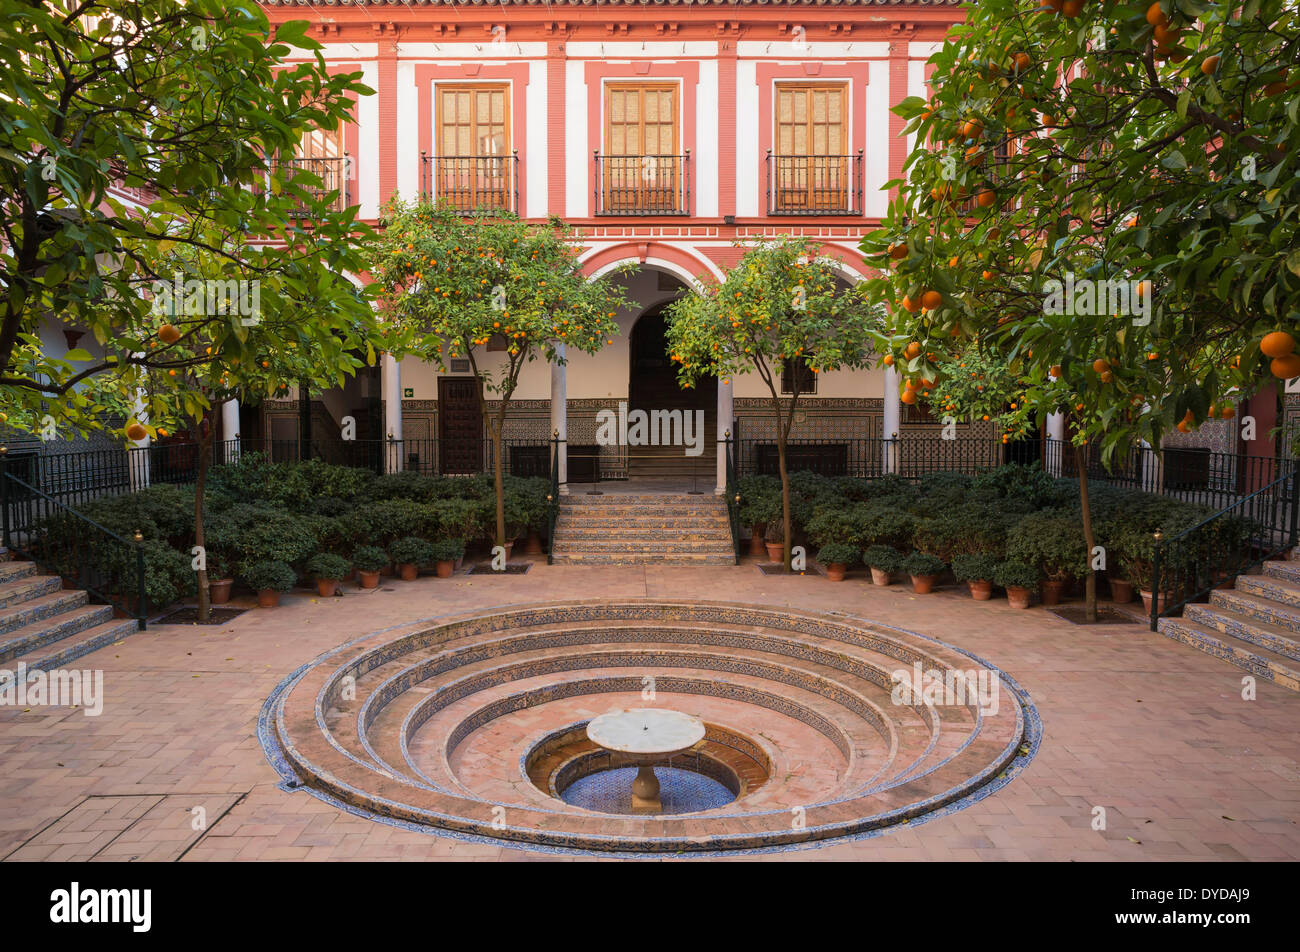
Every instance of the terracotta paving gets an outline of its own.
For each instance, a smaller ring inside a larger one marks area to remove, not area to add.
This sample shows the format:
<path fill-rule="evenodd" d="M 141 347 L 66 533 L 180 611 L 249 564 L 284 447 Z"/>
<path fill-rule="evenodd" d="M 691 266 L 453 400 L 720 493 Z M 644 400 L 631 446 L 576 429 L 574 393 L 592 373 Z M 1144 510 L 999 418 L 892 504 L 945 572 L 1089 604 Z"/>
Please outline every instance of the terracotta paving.
<path fill-rule="evenodd" d="M 593 595 L 717 599 L 822 611 L 838 609 L 932 636 L 973 652 L 1009 673 L 1030 693 L 1044 721 L 1044 739 L 1037 757 L 1002 790 L 956 813 L 874 837 L 769 855 L 766 859 L 954 859 L 1197 860 L 1300 859 L 1300 697 L 1261 681 L 1254 700 L 1242 699 L 1242 671 L 1137 625 L 1075 626 L 1037 609 L 1016 612 L 1003 601 L 976 603 L 956 588 L 918 597 L 902 586 L 877 589 L 856 576 L 837 584 L 818 577 L 763 577 L 751 562 L 738 567 L 548 566 L 539 562 L 525 575 L 391 582 L 379 590 L 326 600 L 294 594 L 277 610 L 253 610 L 223 627 L 158 626 L 75 662 L 73 668 L 103 668 L 106 700 L 99 718 L 64 708 L 0 709 L 0 856 L 11 859 L 320 860 L 363 859 L 570 860 L 574 858 L 400 830 L 346 813 L 302 792 L 283 792 L 255 737 L 261 704 L 287 674 L 325 650 L 362 634 L 452 612 Z M 1094 808 L 1105 808 L 1106 829 L 1094 830 Z M 528 729 L 544 733 L 544 717 Z"/>

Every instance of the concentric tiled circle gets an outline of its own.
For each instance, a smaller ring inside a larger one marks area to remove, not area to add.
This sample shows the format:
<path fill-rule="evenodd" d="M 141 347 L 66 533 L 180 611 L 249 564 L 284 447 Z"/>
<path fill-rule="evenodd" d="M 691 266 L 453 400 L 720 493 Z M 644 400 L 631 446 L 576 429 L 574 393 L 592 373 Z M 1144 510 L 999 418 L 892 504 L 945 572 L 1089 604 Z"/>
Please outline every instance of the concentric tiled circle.
<path fill-rule="evenodd" d="M 956 808 L 997 788 L 1033 755 L 1040 729 L 1032 704 L 1010 676 L 946 644 L 859 618 L 716 602 L 683 604 L 654 598 L 515 606 L 374 633 L 322 655 L 287 678 L 267 704 L 260 734 L 287 782 L 350 810 L 411 828 L 546 849 L 631 853 L 684 853 L 781 848 L 844 836 L 869 835 Z M 689 765 L 735 780 L 733 801 L 682 814 L 624 816 L 565 802 L 555 793 L 602 768 L 581 745 L 557 748 L 544 763 L 537 753 L 604 712 L 628 706 L 679 710 L 705 721 L 717 763 Z"/>

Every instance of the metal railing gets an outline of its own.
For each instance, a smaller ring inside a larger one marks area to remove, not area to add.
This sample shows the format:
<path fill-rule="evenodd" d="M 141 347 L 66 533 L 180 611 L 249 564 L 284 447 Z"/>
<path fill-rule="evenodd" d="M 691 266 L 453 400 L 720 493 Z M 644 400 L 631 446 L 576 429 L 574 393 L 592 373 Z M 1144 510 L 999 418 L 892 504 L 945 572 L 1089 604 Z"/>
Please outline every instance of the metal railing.
<path fill-rule="evenodd" d="M 447 202 L 457 211 L 467 213 L 478 211 L 518 211 L 518 152 L 514 151 L 507 155 L 467 156 L 431 156 L 421 151 L 421 192 L 433 202 Z"/>
<path fill-rule="evenodd" d="M 0 447 L 0 544 L 7 550 L 34 562 L 42 569 L 62 577 L 65 586 L 86 591 L 92 598 L 113 606 L 139 623 L 141 630 L 147 625 L 148 606 L 143 539 L 138 535 L 132 540 L 128 540 L 79 513 L 7 470 L 6 453 Z"/>
<path fill-rule="evenodd" d="M 332 193 L 337 191 L 337 195 L 330 205 L 331 211 L 342 211 L 351 206 L 350 178 L 351 158 L 345 155 L 336 157 L 288 158 L 276 159 L 271 163 L 273 172 L 282 172 L 287 183 L 292 182 L 295 186 L 306 191 L 318 200 L 324 200 Z M 289 213 L 303 218 L 310 213 L 305 205 L 300 204 Z"/>
<path fill-rule="evenodd" d="M 918 478 L 926 473 L 940 471 L 974 474 L 995 468 L 1007 462 L 1010 444 L 1004 444 L 999 440 L 976 438 L 945 440 L 929 435 L 907 435 L 893 438 L 839 438 L 787 440 L 787 469 L 791 472 L 804 470 L 831 477 L 875 478 L 890 472 L 909 478 Z M 776 440 L 747 439 L 737 441 L 737 475 L 775 475 L 779 472 Z"/>
<path fill-rule="evenodd" d="M 690 150 L 680 155 L 604 155 L 594 151 L 595 178 L 594 211 L 595 215 L 690 215 Z"/>
<path fill-rule="evenodd" d="M 729 523 L 736 564 L 740 565 L 742 557 L 739 518 L 739 507 L 740 499 L 738 490 L 733 439 L 730 431 L 726 431 L 725 439 L 720 441 L 721 451 L 725 453 L 725 498 L 728 511 Z"/>
<path fill-rule="evenodd" d="M 852 155 L 775 155 L 769 149 L 766 156 L 767 205 L 768 215 L 862 215 L 863 179 L 863 149 Z"/>
<path fill-rule="evenodd" d="M 1296 546 L 1300 508 L 1295 503 L 1300 485 L 1300 471 L 1292 466 L 1291 471 L 1201 521 L 1166 539 L 1158 530 L 1152 539 L 1150 585 L 1150 629 L 1157 631 L 1159 617 L 1173 615 L 1189 603 L 1206 596 L 1214 589 L 1278 554 Z"/>

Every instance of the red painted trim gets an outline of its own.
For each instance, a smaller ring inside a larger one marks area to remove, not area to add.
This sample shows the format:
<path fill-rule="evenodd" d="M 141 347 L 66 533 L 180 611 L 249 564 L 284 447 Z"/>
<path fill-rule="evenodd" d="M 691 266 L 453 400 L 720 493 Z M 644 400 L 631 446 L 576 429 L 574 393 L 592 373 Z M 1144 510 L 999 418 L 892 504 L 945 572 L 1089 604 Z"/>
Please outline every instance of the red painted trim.
<path fill-rule="evenodd" d="M 758 62 L 757 67 L 759 146 L 757 155 L 759 202 L 765 216 L 768 203 L 766 157 L 768 150 L 773 148 L 774 104 L 774 85 L 776 81 L 803 82 L 810 85 L 821 85 L 839 82 L 847 83 L 849 88 L 848 107 L 850 155 L 866 148 L 866 87 L 869 82 L 870 60 L 848 62 L 824 66 L 826 71 L 810 77 L 804 69 L 804 64 L 781 64 Z M 861 216 L 836 216 L 857 222 Z M 865 204 L 865 182 L 863 200 Z"/>
<path fill-rule="evenodd" d="M 434 87 L 439 82 L 466 84 L 481 83 L 486 84 L 508 82 L 510 86 L 510 149 L 518 152 L 518 211 L 521 215 L 526 208 L 526 112 L 526 94 L 530 70 L 527 62 L 499 65 L 484 65 L 472 75 L 467 75 L 464 64 L 444 65 L 421 63 L 414 66 L 414 81 L 417 88 L 418 106 L 418 147 L 420 152 L 430 155 L 436 155 L 433 128 L 435 110 Z M 424 191 L 424 170 L 420 166 L 417 170 L 417 191 Z M 396 141 L 396 127 L 391 134 Z"/>
<path fill-rule="evenodd" d="M 379 43 L 377 92 L 378 102 L 379 153 L 377 158 L 379 189 L 379 202 L 381 209 L 397 190 L 396 128 L 399 120 L 397 102 L 397 57 L 395 40 L 386 40 Z"/>
<path fill-rule="evenodd" d="M 736 163 L 732 161 L 721 161 L 722 157 L 737 156 L 736 142 L 737 132 L 738 59 L 735 42 L 723 39 L 720 43 L 721 51 L 718 60 L 718 153 L 720 161 L 718 165 L 719 215 L 724 216 L 735 215 L 737 204 L 737 186 Z"/>
<path fill-rule="evenodd" d="M 565 159 L 567 110 L 566 94 L 567 76 L 565 42 L 553 40 L 548 43 L 546 62 L 547 78 L 547 133 L 548 149 L 547 206 L 548 214 L 563 217 L 566 211 L 567 192 Z"/>
<path fill-rule="evenodd" d="M 692 61 L 669 63 L 639 61 L 628 64 L 612 65 L 603 61 L 586 60 L 584 64 L 588 106 L 588 144 L 587 155 L 589 182 L 585 204 L 589 215 L 594 213 L 593 196 L 595 170 L 591 154 L 604 150 L 604 103 L 603 88 L 605 81 L 650 82 L 657 80 L 676 80 L 680 82 L 679 106 L 680 110 L 679 129 L 681 149 L 689 151 L 692 168 L 690 172 L 691 190 L 687 218 L 695 217 L 697 204 L 698 176 L 694 167 L 699 161 L 696 140 L 696 100 L 699 81 L 699 63 Z"/>
<path fill-rule="evenodd" d="M 604 266 L 628 260 L 641 261 L 647 258 L 658 258 L 680 266 L 688 273 L 708 281 L 715 280 L 705 260 L 680 247 L 659 241 L 623 243 L 601 250 L 582 263 L 582 274 L 589 276 Z"/>
<path fill-rule="evenodd" d="M 343 123 L 343 143 L 344 151 L 351 160 L 348 164 L 350 205 L 360 205 L 359 180 L 363 161 L 359 146 L 359 127 L 360 123 L 358 97 L 355 92 L 348 92 L 347 97 L 351 103 L 351 120 Z M 362 71 L 361 63 L 328 64 L 327 71 L 331 76 Z"/>

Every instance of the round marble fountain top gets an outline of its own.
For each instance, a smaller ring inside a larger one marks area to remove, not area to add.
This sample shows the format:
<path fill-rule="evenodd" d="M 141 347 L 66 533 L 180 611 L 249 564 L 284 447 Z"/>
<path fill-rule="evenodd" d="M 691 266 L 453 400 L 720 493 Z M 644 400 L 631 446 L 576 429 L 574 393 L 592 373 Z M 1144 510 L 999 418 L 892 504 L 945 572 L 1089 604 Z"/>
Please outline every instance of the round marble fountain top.
<path fill-rule="evenodd" d="M 587 737 L 604 749 L 621 753 L 648 755 L 669 755 L 689 749 L 704 738 L 706 730 L 702 721 L 690 715 L 672 710 L 648 708 L 637 708 L 612 711 L 594 719 L 587 725 Z"/>

